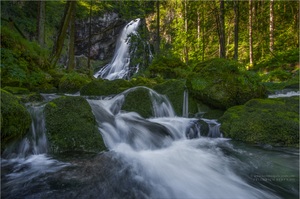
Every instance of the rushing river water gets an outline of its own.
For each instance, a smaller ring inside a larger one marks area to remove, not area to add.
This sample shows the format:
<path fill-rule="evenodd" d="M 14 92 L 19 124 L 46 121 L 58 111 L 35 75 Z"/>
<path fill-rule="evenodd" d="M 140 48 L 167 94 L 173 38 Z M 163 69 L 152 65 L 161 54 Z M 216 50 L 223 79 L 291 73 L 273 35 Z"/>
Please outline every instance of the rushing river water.
<path fill-rule="evenodd" d="M 31 130 L 26 138 L 5 152 L 1 160 L 1 192 L 2 198 L 14 199 L 19 198 L 92 198 L 109 199 L 113 198 L 138 199 L 148 198 L 179 199 L 222 199 L 281 198 L 288 199 L 299 198 L 299 150 L 290 148 L 279 148 L 268 146 L 253 146 L 233 141 L 229 139 L 220 137 L 219 126 L 216 120 L 201 119 L 210 127 L 208 138 L 201 135 L 201 126 L 196 118 L 176 117 L 168 100 L 154 91 L 144 87 L 137 87 L 126 91 L 112 98 L 107 98 L 99 100 L 88 100 L 99 125 L 99 130 L 109 150 L 99 154 L 79 153 L 74 153 L 55 155 L 47 154 L 47 141 L 45 134 L 43 111 L 43 106 L 34 106 L 29 108 L 33 116 L 33 122 Z M 136 89 L 147 89 L 152 100 L 153 118 L 143 118 L 136 113 L 122 111 L 122 104 L 127 94 Z"/>

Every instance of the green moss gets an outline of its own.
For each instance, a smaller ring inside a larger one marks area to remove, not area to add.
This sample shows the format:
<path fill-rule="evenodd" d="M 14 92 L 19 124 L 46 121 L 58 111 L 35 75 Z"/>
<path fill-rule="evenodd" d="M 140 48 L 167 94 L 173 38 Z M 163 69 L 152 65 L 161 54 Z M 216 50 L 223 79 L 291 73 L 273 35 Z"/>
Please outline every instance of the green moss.
<path fill-rule="evenodd" d="M 113 81 L 98 79 L 96 80 L 94 80 L 88 84 L 82 87 L 82 88 L 80 91 L 81 95 L 86 96 L 102 96 L 115 95 L 120 93 L 131 87 L 132 87 L 132 85 L 129 81 L 121 79 L 111 80 Z"/>
<path fill-rule="evenodd" d="M 169 80 L 155 86 L 154 90 L 161 94 L 166 95 L 170 101 L 175 111 L 176 115 L 181 116 L 182 116 L 183 110 L 183 100 L 184 92 L 186 88 L 186 80 L 182 79 L 181 80 L 177 80 L 173 79 L 174 80 Z M 198 112 L 197 104 L 194 99 L 190 95 L 189 98 L 189 114 L 194 114 Z"/>
<path fill-rule="evenodd" d="M 237 105 L 243 104 L 251 99 L 256 98 L 266 98 L 266 91 L 264 87 L 260 82 L 259 77 L 254 73 L 244 70 L 242 66 L 236 62 L 223 59 L 213 59 L 203 62 L 202 62 L 195 66 L 193 73 L 190 74 L 188 79 L 187 84 L 192 96 L 196 99 L 203 102 L 216 108 L 225 109 Z"/>
<path fill-rule="evenodd" d="M 13 94 L 28 94 L 29 92 L 30 91 L 26 88 L 18 87 L 5 86 L 3 89 Z"/>
<path fill-rule="evenodd" d="M 42 95 L 38 93 L 29 93 L 31 94 L 23 95 L 19 95 L 17 96 L 20 100 L 22 103 L 35 102 L 42 102 L 44 99 Z"/>
<path fill-rule="evenodd" d="M 91 108 L 88 103 L 84 98 L 80 97 L 72 97 L 65 96 L 55 99 L 46 105 L 45 109 L 46 125 L 47 133 L 50 144 L 50 148 L 53 153 L 69 151 L 78 151 L 99 152 L 105 149 L 105 145 L 104 144 L 101 136 L 97 128 L 97 125 L 93 114 Z"/>
<path fill-rule="evenodd" d="M 133 91 L 127 94 L 123 105 L 122 107 L 122 111 L 123 110 L 131 112 L 135 112 L 139 113 L 142 117 L 146 118 L 153 117 L 152 106 L 152 104 L 149 93 L 149 90 L 144 88 L 138 88 Z"/>
<path fill-rule="evenodd" d="M 87 75 L 81 74 L 74 72 L 73 72 L 65 74 L 60 80 L 59 85 L 59 91 L 65 93 L 74 93 L 80 91 L 80 90 L 83 86 L 87 84 L 91 81 L 89 77 Z"/>
<path fill-rule="evenodd" d="M 11 142 L 25 135 L 27 132 L 30 126 L 31 122 L 31 118 L 29 113 L 25 107 L 20 103 L 16 97 L 6 91 L 5 91 L 1 89 L 1 150 L 2 150 Z"/>
<path fill-rule="evenodd" d="M 221 129 L 226 136 L 234 139 L 252 143 L 260 143 L 284 146 L 299 146 L 299 97 L 291 97 L 289 98 L 261 99 L 255 99 L 251 100 L 244 105 L 232 107 L 233 108 L 228 109 L 220 119 L 221 124 Z"/>

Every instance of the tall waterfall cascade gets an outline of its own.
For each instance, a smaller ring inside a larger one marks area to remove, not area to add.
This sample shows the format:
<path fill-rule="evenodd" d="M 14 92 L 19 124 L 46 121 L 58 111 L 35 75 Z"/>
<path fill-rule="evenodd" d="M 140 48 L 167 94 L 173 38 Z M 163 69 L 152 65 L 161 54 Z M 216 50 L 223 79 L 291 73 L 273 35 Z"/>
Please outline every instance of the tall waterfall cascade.
<path fill-rule="evenodd" d="M 113 58 L 110 63 L 106 65 L 97 72 L 94 75 L 95 79 L 99 77 L 105 79 L 111 80 L 118 79 L 124 79 L 128 78 L 129 74 L 130 57 L 130 53 L 129 51 L 131 43 L 130 42 L 130 36 L 133 35 L 138 35 L 137 30 L 139 26 L 140 22 L 139 18 L 129 22 L 124 28 L 118 39 L 116 46 L 115 52 Z"/>

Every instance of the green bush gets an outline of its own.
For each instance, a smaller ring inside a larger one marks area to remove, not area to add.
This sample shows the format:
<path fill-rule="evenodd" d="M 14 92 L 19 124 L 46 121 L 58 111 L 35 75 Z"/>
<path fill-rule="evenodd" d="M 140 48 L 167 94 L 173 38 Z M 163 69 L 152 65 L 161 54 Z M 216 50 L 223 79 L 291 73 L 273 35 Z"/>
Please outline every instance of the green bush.
<path fill-rule="evenodd" d="M 48 52 L 40 47 L 37 43 L 29 41 L 23 38 L 22 38 L 20 34 L 13 31 L 9 28 L 1 25 L 1 84 L 6 86 L 20 86 L 27 87 L 31 88 L 44 83 L 48 80 L 45 73 L 41 70 L 47 70 L 49 65 L 47 60 L 48 56 Z"/>

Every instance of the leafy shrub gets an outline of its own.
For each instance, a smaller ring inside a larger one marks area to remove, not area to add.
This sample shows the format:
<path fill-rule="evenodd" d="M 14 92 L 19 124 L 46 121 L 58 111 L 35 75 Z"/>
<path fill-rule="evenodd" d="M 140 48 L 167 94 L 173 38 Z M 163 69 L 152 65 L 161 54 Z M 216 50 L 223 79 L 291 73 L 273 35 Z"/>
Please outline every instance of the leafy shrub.
<path fill-rule="evenodd" d="M 41 70 L 46 70 L 48 66 L 47 55 L 48 57 L 47 51 L 41 48 L 40 48 L 38 44 L 34 42 L 30 42 L 23 38 L 17 33 L 6 27 L 1 26 L 1 77 L 1 81 L 2 85 L 32 87 L 38 85 L 43 84 L 45 79 L 47 82 L 47 75 Z"/>

